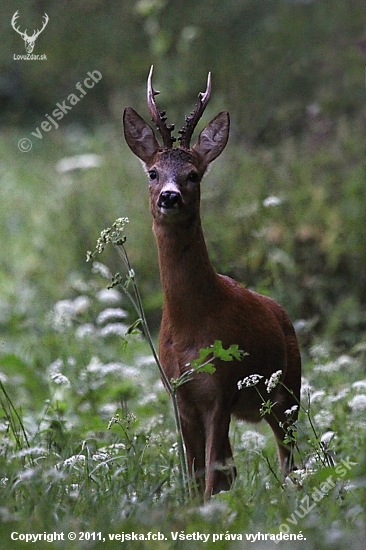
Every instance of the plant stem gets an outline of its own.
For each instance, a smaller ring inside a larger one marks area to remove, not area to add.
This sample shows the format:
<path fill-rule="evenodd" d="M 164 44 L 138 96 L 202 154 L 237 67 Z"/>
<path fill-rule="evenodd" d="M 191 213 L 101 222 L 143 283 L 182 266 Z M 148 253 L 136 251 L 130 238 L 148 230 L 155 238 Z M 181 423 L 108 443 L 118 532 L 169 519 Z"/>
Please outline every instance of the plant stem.
<path fill-rule="evenodd" d="M 178 443 L 179 468 L 180 480 L 182 488 L 182 499 L 185 500 L 188 477 L 188 470 L 185 450 L 183 440 L 182 431 L 179 413 L 176 391 L 167 377 L 158 357 L 148 325 L 141 297 L 134 273 L 125 248 L 123 243 L 115 245 L 129 273 L 129 278 L 133 287 L 135 297 L 134 299 L 123 284 L 122 287 L 124 291 L 131 301 L 141 320 L 142 327 L 162 379 L 170 397 L 171 397 L 173 405 L 173 410 L 177 433 Z"/>

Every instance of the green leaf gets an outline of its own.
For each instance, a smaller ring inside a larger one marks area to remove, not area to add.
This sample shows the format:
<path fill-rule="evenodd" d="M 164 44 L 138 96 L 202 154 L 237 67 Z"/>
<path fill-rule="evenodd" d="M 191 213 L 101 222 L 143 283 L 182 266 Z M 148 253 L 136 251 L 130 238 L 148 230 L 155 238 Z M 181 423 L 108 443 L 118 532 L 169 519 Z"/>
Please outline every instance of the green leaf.
<path fill-rule="evenodd" d="M 215 357 L 219 358 L 224 361 L 232 361 L 233 359 L 240 360 L 243 356 L 248 355 L 239 349 L 238 345 L 234 344 L 229 347 L 228 349 L 224 349 L 221 341 L 215 341 L 213 348 L 213 352 Z"/>
<path fill-rule="evenodd" d="M 212 347 L 207 347 L 209 348 L 203 348 L 199 351 L 199 355 L 198 358 L 191 361 L 190 366 L 194 369 L 195 369 L 201 366 L 207 360 L 209 356 L 213 356 L 213 352 Z"/>
<path fill-rule="evenodd" d="M 142 320 L 143 319 L 139 318 L 127 329 L 126 334 L 126 335 L 133 334 L 137 334 L 141 331 L 138 330 L 139 325 L 142 324 Z"/>
<path fill-rule="evenodd" d="M 209 358 L 213 359 L 217 358 L 226 361 L 241 360 L 243 356 L 248 355 L 248 354 L 238 349 L 240 348 L 235 344 L 230 346 L 228 349 L 224 349 L 220 340 L 216 340 L 213 345 L 207 348 L 203 348 L 200 350 L 198 358 L 191 361 L 190 366 L 198 372 L 214 372 L 214 368 L 212 364 L 210 364 L 211 368 L 210 370 L 202 370 L 198 371 L 197 369 L 205 364 L 207 367 L 206 362 Z"/>
<path fill-rule="evenodd" d="M 200 366 L 195 369 L 195 372 L 200 373 L 205 372 L 211 374 L 213 374 L 216 370 L 216 369 L 212 363 L 207 363 Z"/>

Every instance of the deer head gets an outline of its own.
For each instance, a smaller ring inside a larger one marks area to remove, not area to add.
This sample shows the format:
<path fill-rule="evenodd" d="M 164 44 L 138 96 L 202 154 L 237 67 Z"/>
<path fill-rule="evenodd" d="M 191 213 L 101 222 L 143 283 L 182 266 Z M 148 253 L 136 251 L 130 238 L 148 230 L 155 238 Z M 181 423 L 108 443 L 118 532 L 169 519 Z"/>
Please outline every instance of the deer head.
<path fill-rule="evenodd" d="M 21 36 L 25 43 L 25 48 L 27 53 L 32 53 L 34 48 L 35 42 L 39 35 L 44 29 L 48 23 L 49 19 L 48 15 L 45 12 L 44 17 L 43 25 L 41 29 L 34 31 L 32 36 L 27 36 L 27 30 L 21 32 L 16 26 L 16 21 L 19 16 L 19 11 L 16 11 L 12 19 L 11 24 L 14 30 Z"/>
<path fill-rule="evenodd" d="M 210 97 L 211 87 L 211 76 L 209 72 L 205 94 L 200 92 L 198 102 L 194 110 L 190 115 L 185 117 L 186 125 L 180 130 L 179 147 L 172 146 L 176 140 L 172 135 L 175 125 L 167 125 L 165 111 L 158 111 L 154 98 L 159 93 L 152 88 L 152 79 L 153 67 L 151 67 L 148 79 L 147 92 L 147 101 L 151 118 L 156 125 L 164 145 L 160 145 L 153 130 L 135 110 L 129 107 L 124 110 L 124 131 L 126 140 L 133 153 L 142 161 L 149 176 L 150 188 L 150 208 L 155 220 L 169 223 L 192 219 L 195 215 L 199 216 L 200 182 L 210 163 L 220 155 L 227 143 L 229 132 L 229 114 L 224 111 L 219 113 L 201 132 L 195 145 L 190 148 L 190 143 L 194 130 L 206 107 Z"/>

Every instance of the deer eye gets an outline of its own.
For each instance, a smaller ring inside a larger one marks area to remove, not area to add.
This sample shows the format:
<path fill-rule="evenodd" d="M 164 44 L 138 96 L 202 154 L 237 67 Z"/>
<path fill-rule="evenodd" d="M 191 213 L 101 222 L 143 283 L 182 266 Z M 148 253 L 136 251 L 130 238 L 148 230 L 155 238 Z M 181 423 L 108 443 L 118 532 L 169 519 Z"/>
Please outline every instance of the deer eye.
<path fill-rule="evenodd" d="M 157 179 L 157 171 L 154 169 L 150 170 L 148 172 L 150 180 L 154 180 Z"/>
<path fill-rule="evenodd" d="M 188 175 L 187 180 L 193 183 L 197 183 L 199 180 L 199 174 L 195 171 L 191 171 Z"/>

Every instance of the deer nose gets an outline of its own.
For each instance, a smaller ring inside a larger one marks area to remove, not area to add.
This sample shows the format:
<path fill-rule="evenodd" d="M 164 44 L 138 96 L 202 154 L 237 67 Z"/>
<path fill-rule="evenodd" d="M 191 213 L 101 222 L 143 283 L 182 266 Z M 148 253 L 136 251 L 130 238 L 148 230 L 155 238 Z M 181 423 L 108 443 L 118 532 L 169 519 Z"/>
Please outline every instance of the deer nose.
<path fill-rule="evenodd" d="M 170 208 L 178 208 L 181 206 L 182 202 L 181 194 L 179 192 L 171 191 L 163 191 L 160 195 L 158 201 L 158 206 L 160 207 L 169 209 Z"/>

